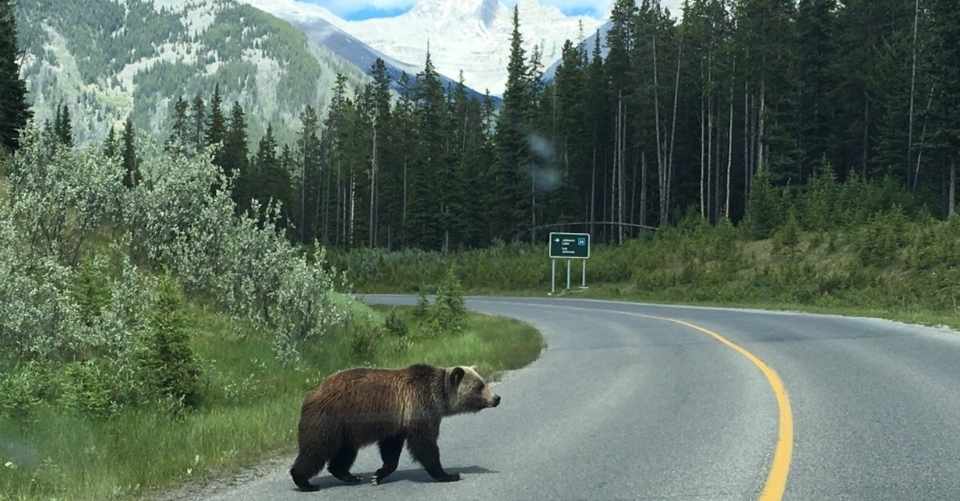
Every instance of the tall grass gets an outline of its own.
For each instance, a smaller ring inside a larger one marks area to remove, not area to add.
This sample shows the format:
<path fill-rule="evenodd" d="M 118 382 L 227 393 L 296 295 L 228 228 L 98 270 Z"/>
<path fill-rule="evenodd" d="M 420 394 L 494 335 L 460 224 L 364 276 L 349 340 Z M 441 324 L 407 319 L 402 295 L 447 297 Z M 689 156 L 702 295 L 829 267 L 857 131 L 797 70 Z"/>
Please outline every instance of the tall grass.
<path fill-rule="evenodd" d="M 303 365 L 293 367 L 281 365 L 272 354 L 270 337 L 216 313 L 192 306 L 187 313 L 195 332 L 191 343 L 203 366 L 203 399 L 198 409 L 175 418 L 155 410 L 130 410 L 102 420 L 45 406 L 25 420 L 0 419 L 0 500 L 68 499 L 89 500 L 138 498 L 168 486 L 213 475 L 263 459 L 264 455 L 291 451 L 295 443 L 295 430 L 304 393 L 335 370 L 360 365 L 399 367 L 418 362 L 440 365 L 476 365 L 488 373 L 518 368 L 536 359 L 542 347 L 542 338 L 532 327 L 510 320 L 470 314 L 463 333 L 451 336 L 425 336 L 414 327 L 402 347 L 382 333 L 367 350 L 357 351 L 356 337 L 369 335 L 370 324 L 361 322 L 350 325 L 305 349 Z M 368 318 L 381 319 L 383 313 L 358 305 L 356 309 Z M 411 312 L 400 312 L 405 321 L 412 322 Z"/>

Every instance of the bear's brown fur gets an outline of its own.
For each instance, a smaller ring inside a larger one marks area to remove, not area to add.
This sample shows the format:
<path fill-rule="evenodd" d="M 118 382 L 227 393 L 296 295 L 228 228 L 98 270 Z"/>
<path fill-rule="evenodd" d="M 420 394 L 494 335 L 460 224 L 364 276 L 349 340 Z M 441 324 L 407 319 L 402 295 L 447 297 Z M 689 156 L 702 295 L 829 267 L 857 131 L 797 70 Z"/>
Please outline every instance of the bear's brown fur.
<path fill-rule="evenodd" d="M 362 480 L 349 472 L 360 448 L 375 443 L 379 445 L 383 466 L 375 473 L 374 483 L 378 483 L 395 471 L 405 441 L 413 458 L 422 465 L 431 477 L 439 481 L 457 481 L 459 474 L 447 474 L 441 466 L 437 442 L 441 419 L 446 416 L 479 411 L 488 407 L 496 407 L 500 400 L 475 370 L 469 367 L 437 368 L 425 365 L 415 365 L 404 369 L 395 370 L 373 369 L 350 369 L 333 374 L 306 397 L 303 403 L 299 428 L 299 454 L 290 471 L 292 479 L 301 490 L 316 490 L 308 480 L 319 473 L 327 462 L 330 473 L 341 481 L 354 483 Z"/>

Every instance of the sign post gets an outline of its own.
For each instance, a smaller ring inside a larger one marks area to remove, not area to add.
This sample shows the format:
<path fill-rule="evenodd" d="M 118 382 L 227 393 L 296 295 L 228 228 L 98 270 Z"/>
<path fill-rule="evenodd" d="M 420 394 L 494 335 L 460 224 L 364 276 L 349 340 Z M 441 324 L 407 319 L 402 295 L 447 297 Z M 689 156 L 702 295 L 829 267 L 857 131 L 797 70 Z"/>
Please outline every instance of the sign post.
<path fill-rule="evenodd" d="M 582 279 L 581 288 L 586 288 L 586 261 L 590 258 L 591 248 L 591 235 L 584 233 L 549 233 L 549 256 L 552 261 L 551 284 L 551 294 L 556 293 L 556 259 L 567 259 L 567 267 L 566 288 L 571 289 L 572 273 L 572 260 L 582 260 Z"/>

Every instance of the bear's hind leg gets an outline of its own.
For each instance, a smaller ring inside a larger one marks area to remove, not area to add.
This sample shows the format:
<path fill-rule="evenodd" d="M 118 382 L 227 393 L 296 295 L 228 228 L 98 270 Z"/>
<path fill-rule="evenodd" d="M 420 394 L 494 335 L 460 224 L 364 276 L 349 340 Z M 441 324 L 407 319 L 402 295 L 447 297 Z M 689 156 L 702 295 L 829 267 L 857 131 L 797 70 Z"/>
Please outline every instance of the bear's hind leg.
<path fill-rule="evenodd" d="M 383 465 L 376 473 L 372 483 L 379 484 L 388 476 L 394 472 L 397 468 L 405 439 L 403 435 L 390 437 L 383 440 L 378 443 Z"/>
<path fill-rule="evenodd" d="M 308 481 L 323 469 L 326 460 L 315 454 L 308 454 L 300 453 L 297 457 L 293 465 L 290 470 L 290 474 L 294 482 L 301 491 L 315 491 L 319 489 Z"/>
<path fill-rule="evenodd" d="M 442 482 L 447 482 L 460 481 L 460 474 L 449 474 L 445 472 L 441 464 L 439 456 L 439 450 L 435 438 L 421 437 L 411 437 L 408 441 L 408 447 L 414 459 L 422 465 L 427 472 L 434 480 Z"/>
<path fill-rule="evenodd" d="M 355 461 L 358 451 L 357 449 L 348 444 L 343 444 L 328 466 L 328 471 L 336 478 L 346 483 L 357 483 L 362 482 L 362 479 L 350 473 L 349 471 Z"/>

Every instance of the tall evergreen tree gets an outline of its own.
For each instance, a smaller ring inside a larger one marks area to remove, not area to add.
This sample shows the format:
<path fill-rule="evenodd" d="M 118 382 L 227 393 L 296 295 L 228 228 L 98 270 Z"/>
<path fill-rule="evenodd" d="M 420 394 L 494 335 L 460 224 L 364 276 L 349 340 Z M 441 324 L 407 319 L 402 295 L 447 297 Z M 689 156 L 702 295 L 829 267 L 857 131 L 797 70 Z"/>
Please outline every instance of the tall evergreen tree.
<path fill-rule="evenodd" d="M 117 140 L 115 132 L 115 128 L 112 124 L 102 146 L 102 151 L 104 155 L 111 158 L 115 157 L 118 153 L 118 147 Z"/>
<path fill-rule="evenodd" d="M 222 161 L 221 167 L 226 175 L 237 178 L 233 193 L 234 200 L 237 204 L 238 210 L 245 211 L 249 206 L 249 202 L 252 197 L 251 191 L 254 189 L 252 173 L 248 172 L 248 142 L 246 121 L 244 110 L 238 102 L 234 102 L 228 130 L 224 138 Z"/>
<path fill-rule="evenodd" d="M 519 7 L 515 6 L 513 16 L 513 31 L 511 37 L 511 48 L 508 66 L 508 77 L 497 129 L 496 140 L 499 156 L 499 163 L 495 179 L 495 186 L 500 196 L 493 208 L 497 212 L 496 223 L 500 229 L 497 236 L 504 239 L 511 239 L 518 235 L 518 230 L 528 227 L 530 206 L 527 195 L 530 184 L 530 155 L 528 147 L 529 132 L 527 122 L 530 103 L 530 94 L 527 62 L 523 45 L 523 38 L 520 30 Z"/>
<path fill-rule="evenodd" d="M 139 163 L 136 147 L 136 134 L 133 122 L 132 117 L 128 117 L 126 123 L 122 139 L 123 144 L 122 159 L 125 171 L 124 184 L 128 187 L 136 186 L 140 182 Z"/>
<path fill-rule="evenodd" d="M 221 146 L 226 137 L 227 128 L 226 119 L 222 109 L 222 100 L 219 83 L 215 87 L 214 95 L 210 105 L 210 110 L 205 133 L 205 146 Z M 214 156 L 214 163 L 223 169 L 225 162 L 225 149 L 221 147 Z"/>
<path fill-rule="evenodd" d="M 53 129 L 54 135 L 56 136 L 58 143 L 69 148 L 73 146 L 72 120 L 68 106 L 64 104 L 57 107 L 57 111 Z"/>
<path fill-rule="evenodd" d="M 191 118 L 192 122 L 191 133 L 192 143 L 196 152 L 201 151 L 205 146 L 206 106 L 202 97 L 198 92 L 193 101 Z"/>
<path fill-rule="evenodd" d="M 167 149 L 170 151 L 176 151 L 182 153 L 186 152 L 188 147 L 192 142 L 190 127 L 187 116 L 188 104 L 180 95 L 174 105 L 172 121 L 172 129 L 170 135 L 167 140 Z"/>
<path fill-rule="evenodd" d="M 419 133 L 414 168 L 410 183 L 409 233 L 412 239 L 424 248 L 435 249 L 442 248 L 444 241 L 443 217 L 446 210 L 440 192 L 435 189 L 436 181 L 446 172 L 446 101 L 442 84 L 432 60 L 431 55 L 428 51 L 424 71 L 417 76 L 416 109 L 416 122 Z"/>
<path fill-rule="evenodd" d="M 11 0 L 0 0 L 0 146 L 12 151 L 17 149 L 19 145 L 19 131 L 25 127 L 32 114 L 26 101 L 27 92 L 25 82 L 20 77 L 20 60 L 21 56 L 17 46 L 17 31 L 14 8 Z"/>

